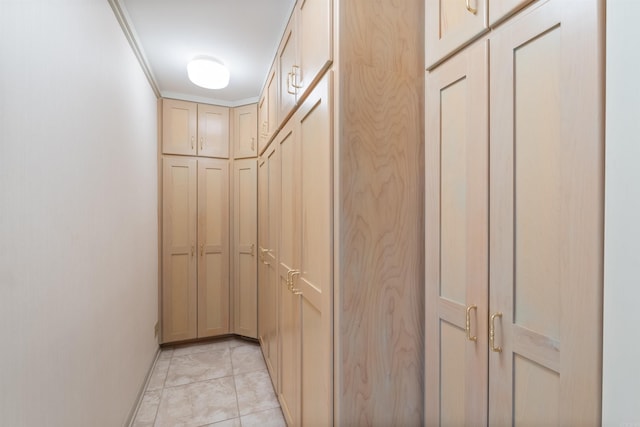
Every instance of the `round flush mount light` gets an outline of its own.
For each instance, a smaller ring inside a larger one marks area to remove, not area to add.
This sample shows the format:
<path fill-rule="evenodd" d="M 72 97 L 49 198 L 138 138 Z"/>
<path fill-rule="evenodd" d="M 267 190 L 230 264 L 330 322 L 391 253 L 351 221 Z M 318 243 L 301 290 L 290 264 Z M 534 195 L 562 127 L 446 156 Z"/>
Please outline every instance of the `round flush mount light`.
<path fill-rule="evenodd" d="M 189 62 L 187 66 L 188 76 L 191 82 L 198 86 L 209 89 L 221 89 L 227 86 L 229 82 L 229 70 L 221 62 L 211 58 L 198 57 Z"/>

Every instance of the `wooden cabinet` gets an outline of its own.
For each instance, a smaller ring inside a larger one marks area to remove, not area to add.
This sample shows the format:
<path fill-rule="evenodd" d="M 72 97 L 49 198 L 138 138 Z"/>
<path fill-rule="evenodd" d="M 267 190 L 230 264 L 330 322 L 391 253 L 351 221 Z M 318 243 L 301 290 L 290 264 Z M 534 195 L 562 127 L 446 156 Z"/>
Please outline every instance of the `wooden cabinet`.
<path fill-rule="evenodd" d="M 206 157 L 229 158 L 229 109 L 225 107 L 203 104 L 196 104 L 191 102 L 169 99 L 163 99 L 162 104 L 163 115 L 162 124 L 162 150 L 163 154 L 196 155 Z"/>
<path fill-rule="evenodd" d="M 284 123 L 297 105 L 309 92 L 331 63 L 333 58 L 332 34 L 333 30 L 333 0 L 300 0 L 296 5 L 286 28 L 277 53 L 276 58 L 279 88 L 278 107 L 278 127 Z"/>
<path fill-rule="evenodd" d="M 278 75 L 276 71 L 276 67 L 277 63 L 274 62 L 271 69 L 268 74 L 266 82 L 258 104 L 259 130 L 259 153 L 262 153 L 267 146 L 278 127 L 278 111 L 277 107 L 278 101 Z"/>
<path fill-rule="evenodd" d="M 517 11 L 534 0 L 463 0 L 448 1 L 434 0 L 426 0 L 425 7 L 425 61 L 428 70 L 475 39 Z"/>
<path fill-rule="evenodd" d="M 279 192 L 280 188 L 280 160 L 277 144 L 273 144 L 263 155 L 259 161 L 258 222 L 259 255 L 258 284 L 258 335 L 267 367 L 269 371 L 276 390 L 278 390 L 278 350 L 279 346 L 278 321 L 279 306 L 278 267 L 278 248 L 280 208 Z"/>
<path fill-rule="evenodd" d="M 233 218 L 233 284 L 234 306 L 234 333 L 248 337 L 257 338 L 257 259 L 256 255 L 257 249 L 257 159 L 234 160 L 234 174 L 233 197 L 234 201 Z"/>
<path fill-rule="evenodd" d="M 250 104 L 239 107 L 232 108 L 231 127 L 231 139 L 233 143 L 234 151 L 234 158 L 241 158 L 256 157 L 258 148 L 257 129 L 257 104 Z"/>
<path fill-rule="evenodd" d="M 162 343 L 229 333 L 228 315 L 229 269 L 228 166 L 226 160 L 188 158 L 165 156 L 163 160 L 163 204 L 162 311 Z"/>
<path fill-rule="evenodd" d="M 561 0 L 550 0 L 532 6 L 428 74 L 426 97 L 427 116 L 426 157 L 426 370 L 425 403 L 428 425 L 596 425 L 600 423 L 601 368 L 603 197 L 602 80 L 600 62 L 602 55 L 599 1 L 583 1 L 580 8 L 570 7 Z"/>
<path fill-rule="evenodd" d="M 331 78 L 329 73 L 314 89 L 282 132 L 278 140 L 281 164 L 279 271 L 280 283 L 280 320 L 279 331 L 282 342 L 279 395 L 285 416 L 290 425 L 326 425 L 330 423 L 332 407 L 332 256 L 333 252 L 332 243 L 333 218 L 332 207 L 333 184 L 331 116 L 332 111 L 330 94 Z"/>

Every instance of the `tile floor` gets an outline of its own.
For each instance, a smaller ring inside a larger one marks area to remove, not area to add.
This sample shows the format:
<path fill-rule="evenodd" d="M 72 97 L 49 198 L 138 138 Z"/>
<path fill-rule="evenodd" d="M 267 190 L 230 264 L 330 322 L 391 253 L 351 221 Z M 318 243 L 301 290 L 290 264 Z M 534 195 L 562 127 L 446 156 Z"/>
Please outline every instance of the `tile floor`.
<path fill-rule="evenodd" d="M 156 363 L 132 426 L 174 427 L 183 426 L 247 427 L 252 426 L 269 427 L 286 426 L 280 407 L 272 386 L 260 348 L 256 343 L 235 338 L 220 341 L 163 349 Z"/>

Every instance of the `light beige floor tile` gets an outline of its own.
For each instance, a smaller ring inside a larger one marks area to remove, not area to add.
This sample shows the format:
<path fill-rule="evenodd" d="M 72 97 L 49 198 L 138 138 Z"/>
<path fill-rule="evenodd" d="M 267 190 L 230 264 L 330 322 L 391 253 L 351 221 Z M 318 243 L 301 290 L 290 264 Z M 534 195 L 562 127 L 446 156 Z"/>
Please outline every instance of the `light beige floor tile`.
<path fill-rule="evenodd" d="M 240 418 L 236 418 L 228 420 L 227 420 L 211 424 L 203 427 L 242 427 L 241 423 Z"/>
<path fill-rule="evenodd" d="M 229 348 L 229 341 L 231 341 L 227 339 L 218 341 L 210 342 L 199 344 L 194 344 L 181 347 L 176 347 L 173 352 L 173 357 L 206 352 L 227 349 Z"/>
<path fill-rule="evenodd" d="M 162 349 L 158 358 L 158 360 L 166 360 L 171 359 L 171 358 L 173 354 L 174 350 L 173 348 L 164 348 L 166 349 Z"/>
<path fill-rule="evenodd" d="M 247 415 L 241 417 L 242 427 L 287 427 L 281 410 L 279 407 L 272 409 L 254 413 Z"/>
<path fill-rule="evenodd" d="M 167 375 L 170 363 L 170 359 L 158 359 L 156 363 L 149 379 L 149 382 L 147 386 L 147 391 L 162 389 L 164 385 Z"/>
<path fill-rule="evenodd" d="M 149 391 L 144 394 L 134 421 L 133 423 L 133 427 L 151 427 L 154 423 L 161 398 L 162 390 L 157 390 L 153 391 Z"/>
<path fill-rule="evenodd" d="M 163 392 L 156 420 L 155 427 L 176 427 L 180 426 L 191 427 L 201 426 L 239 417 L 234 384 L 232 376 L 218 379 L 194 383 L 181 386 L 165 388 Z"/>
<path fill-rule="evenodd" d="M 244 345 L 237 347 L 231 349 L 231 358 L 233 366 L 233 373 L 234 375 L 267 369 L 260 347 L 256 345 L 248 346 Z"/>
<path fill-rule="evenodd" d="M 237 392 L 238 404 L 240 415 L 244 415 L 268 409 L 279 408 L 279 404 L 275 395 L 270 378 L 266 370 L 261 371 L 256 371 L 245 374 L 236 375 L 234 378 Z"/>
<path fill-rule="evenodd" d="M 171 387 L 206 380 L 220 378 L 232 375 L 232 368 L 229 349 L 213 351 L 202 353 L 197 353 L 180 356 L 174 356 L 171 361 L 165 383 L 165 387 Z"/>
<path fill-rule="evenodd" d="M 233 348 L 243 346 L 259 346 L 259 344 L 258 343 L 247 339 L 243 339 L 238 337 L 234 337 L 229 339 L 229 348 Z"/>

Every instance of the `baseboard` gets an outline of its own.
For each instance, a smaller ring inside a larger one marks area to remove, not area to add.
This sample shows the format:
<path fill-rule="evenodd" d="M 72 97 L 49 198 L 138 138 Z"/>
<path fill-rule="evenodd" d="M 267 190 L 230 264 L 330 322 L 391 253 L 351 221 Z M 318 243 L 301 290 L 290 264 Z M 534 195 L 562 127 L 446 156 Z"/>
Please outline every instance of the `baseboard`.
<path fill-rule="evenodd" d="M 150 367 L 143 382 L 141 387 L 138 392 L 137 397 L 133 406 L 123 426 L 126 427 L 132 427 L 134 421 L 137 414 L 143 398 L 145 390 L 146 390 L 152 374 L 157 362 L 161 351 L 160 347 L 158 347 Z"/>

